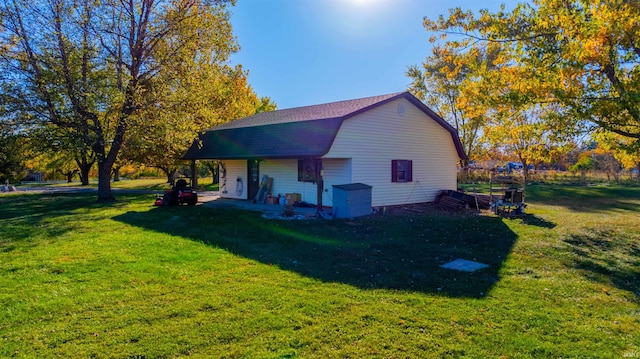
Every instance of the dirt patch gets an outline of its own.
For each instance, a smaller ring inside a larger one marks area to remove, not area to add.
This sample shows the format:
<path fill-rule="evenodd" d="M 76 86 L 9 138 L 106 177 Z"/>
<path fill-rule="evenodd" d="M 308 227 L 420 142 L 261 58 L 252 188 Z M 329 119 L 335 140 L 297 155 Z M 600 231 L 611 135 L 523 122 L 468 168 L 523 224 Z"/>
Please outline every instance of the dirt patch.
<path fill-rule="evenodd" d="M 426 202 L 422 203 L 410 204 L 390 206 L 375 208 L 374 215 L 383 215 L 402 216 L 420 214 L 466 214 L 473 213 L 473 211 L 467 210 L 453 210 L 444 208 L 433 202 Z"/>

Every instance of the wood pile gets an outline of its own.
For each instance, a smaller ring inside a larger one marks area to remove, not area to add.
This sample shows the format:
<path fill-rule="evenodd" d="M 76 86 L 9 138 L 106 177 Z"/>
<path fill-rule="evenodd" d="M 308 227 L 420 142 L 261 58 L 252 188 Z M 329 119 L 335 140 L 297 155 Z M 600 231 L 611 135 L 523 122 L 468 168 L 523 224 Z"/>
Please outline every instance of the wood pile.
<path fill-rule="evenodd" d="M 479 210 L 480 209 L 489 209 L 490 207 L 491 196 L 487 194 L 477 194 L 474 196 L 476 196 L 478 203 Z"/>
<path fill-rule="evenodd" d="M 461 210 L 466 208 L 467 204 L 466 202 L 459 200 L 447 195 L 446 195 L 439 197 L 436 203 L 440 206 L 447 209 L 456 210 Z"/>
<path fill-rule="evenodd" d="M 441 191 L 436 198 L 436 204 L 443 208 L 454 210 L 459 210 L 467 208 L 475 210 L 476 209 L 489 209 L 490 200 L 490 196 L 485 194 L 470 194 L 457 191 L 447 190 L 445 191 Z"/>

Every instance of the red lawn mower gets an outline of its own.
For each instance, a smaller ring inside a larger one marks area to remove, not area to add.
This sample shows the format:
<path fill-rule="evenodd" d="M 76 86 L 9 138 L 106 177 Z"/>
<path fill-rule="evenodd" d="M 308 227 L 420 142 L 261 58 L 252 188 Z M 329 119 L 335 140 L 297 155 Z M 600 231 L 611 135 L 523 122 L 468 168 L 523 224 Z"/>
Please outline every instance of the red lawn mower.
<path fill-rule="evenodd" d="M 175 183 L 171 182 L 172 188 L 165 191 L 162 197 L 162 205 L 167 206 L 173 206 L 183 204 L 194 205 L 198 202 L 196 190 L 191 187 L 187 185 L 187 181 L 184 179 L 178 179 Z"/>

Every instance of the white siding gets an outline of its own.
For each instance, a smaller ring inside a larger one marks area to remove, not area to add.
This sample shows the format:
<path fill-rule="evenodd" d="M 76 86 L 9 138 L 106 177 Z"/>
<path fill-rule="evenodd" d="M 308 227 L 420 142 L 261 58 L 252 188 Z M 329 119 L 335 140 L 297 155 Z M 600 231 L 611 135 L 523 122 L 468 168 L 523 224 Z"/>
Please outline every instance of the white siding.
<path fill-rule="evenodd" d="M 295 158 L 285 160 L 266 160 L 260 162 L 260 176 L 266 175 L 273 178 L 272 195 L 291 193 L 300 193 L 302 200 L 313 204 L 317 204 L 317 188 L 315 183 L 305 182 L 299 182 L 297 171 L 298 162 Z M 327 206 L 331 206 L 332 200 L 332 185 L 351 183 L 351 161 L 348 159 L 327 159 L 323 161 L 324 180 L 323 205 Z"/>
<path fill-rule="evenodd" d="M 403 98 L 383 105 L 344 121 L 330 151 L 326 154 L 324 158 L 351 158 L 352 176 L 350 183 L 361 182 L 372 186 L 372 206 L 379 206 L 415 203 L 433 201 L 438 190 L 456 188 L 456 164 L 458 156 L 450 133 L 420 110 L 405 99 Z M 406 183 L 391 183 L 391 163 L 393 159 L 413 160 L 413 181 Z M 403 116 L 398 113 L 398 104 L 403 104 L 406 110 Z"/>
<path fill-rule="evenodd" d="M 324 175 L 323 174 L 324 183 L 323 205 L 328 206 L 332 206 L 333 198 L 333 185 L 339 185 L 352 183 L 352 170 L 351 159 L 322 159 Z"/>
<path fill-rule="evenodd" d="M 221 162 L 226 170 L 226 175 L 224 178 L 221 174 L 220 181 L 220 196 L 224 198 L 247 199 L 247 160 L 226 160 Z"/>
<path fill-rule="evenodd" d="M 260 162 L 260 176 L 266 175 L 273 178 L 272 194 L 277 196 L 279 194 L 284 195 L 287 193 L 301 193 L 302 186 L 297 182 L 297 160 L 293 159 L 288 159 L 284 160 L 265 160 Z M 303 200 L 307 200 L 304 197 L 303 195 Z"/>

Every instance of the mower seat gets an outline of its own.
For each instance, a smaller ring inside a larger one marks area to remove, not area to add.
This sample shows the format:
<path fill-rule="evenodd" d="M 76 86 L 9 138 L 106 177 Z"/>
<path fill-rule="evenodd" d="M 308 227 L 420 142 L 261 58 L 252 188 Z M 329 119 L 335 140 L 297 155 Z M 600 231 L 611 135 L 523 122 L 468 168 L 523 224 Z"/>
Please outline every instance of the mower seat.
<path fill-rule="evenodd" d="M 177 189 L 183 189 L 187 188 L 187 181 L 184 179 L 180 179 L 176 182 L 175 187 Z"/>

